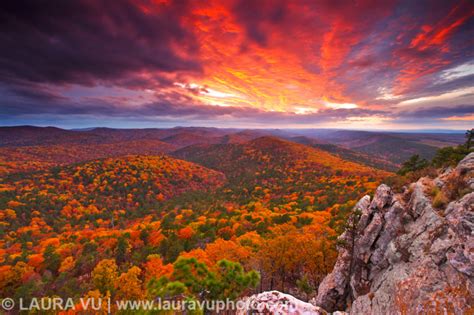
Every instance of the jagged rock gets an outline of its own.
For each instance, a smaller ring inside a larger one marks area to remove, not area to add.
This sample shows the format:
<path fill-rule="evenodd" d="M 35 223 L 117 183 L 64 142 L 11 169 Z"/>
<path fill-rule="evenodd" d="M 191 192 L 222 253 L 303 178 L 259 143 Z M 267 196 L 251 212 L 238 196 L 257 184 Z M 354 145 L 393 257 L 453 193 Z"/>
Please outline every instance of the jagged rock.
<path fill-rule="evenodd" d="M 246 298 L 241 301 L 245 306 L 244 308 L 237 311 L 236 314 L 241 315 L 253 314 L 257 312 L 260 314 L 277 314 L 300 315 L 324 315 L 328 313 L 319 307 L 309 303 L 301 301 L 290 295 L 282 293 L 278 291 L 266 291 Z"/>
<path fill-rule="evenodd" d="M 367 225 L 369 218 L 372 213 L 373 212 L 369 206 L 370 206 L 370 196 L 366 195 L 361 199 L 359 201 L 354 208 L 356 210 L 361 212 L 361 215 L 358 223 L 357 230 L 361 230 L 365 228 Z"/>
<path fill-rule="evenodd" d="M 474 231 L 474 192 L 464 196 L 462 199 L 457 202 L 450 203 L 445 212 L 449 227 L 455 233 L 453 233 L 458 240 L 456 244 L 451 247 L 451 251 L 447 254 L 447 258 L 450 264 L 457 270 L 471 277 L 474 277 L 474 239 L 473 235 Z"/>
<path fill-rule="evenodd" d="M 460 161 L 456 168 L 456 172 L 457 172 L 462 175 L 466 173 L 474 171 L 474 152 L 473 152 L 469 154 L 464 158 L 464 159 Z"/>
<path fill-rule="evenodd" d="M 417 219 L 422 213 L 424 211 L 428 208 L 432 207 L 430 202 L 429 200 L 425 195 L 423 189 L 423 185 L 421 181 L 421 180 L 414 184 L 413 184 L 411 188 L 413 191 L 408 205 L 409 213 L 414 219 Z"/>
<path fill-rule="evenodd" d="M 352 255 L 348 247 L 350 246 L 353 240 L 351 233 L 345 231 L 338 239 L 347 246 L 339 247 L 339 255 L 332 273 L 327 276 L 322 282 L 319 287 L 319 293 L 316 299 L 316 304 L 329 311 L 333 311 L 337 309 L 341 309 L 345 308 L 346 302 L 346 288 L 349 282 L 349 273 Z M 357 203 L 354 209 L 361 212 L 361 217 L 359 221 L 359 226 L 357 227 L 357 231 L 361 230 L 366 227 L 361 221 L 368 221 L 371 213 L 369 208 L 370 204 L 370 196 L 366 195 Z"/>
<path fill-rule="evenodd" d="M 375 246 L 376 249 L 374 250 L 370 260 L 373 265 L 377 266 L 383 262 L 384 256 L 388 245 L 392 239 L 403 231 L 403 208 L 399 201 L 395 201 L 389 209 L 384 215 L 384 222 L 388 222 L 388 224 L 385 224 L 384 229 L 380 233 Z"/>
<path fill-rule="evenodd" d="M 391 203 L 393 194 L 391 188 L 384 184 L 381 184 L 377 189 L 374 198 L 371 203 L 370 207 L 373 209 L 378 209 L 379 211 L 385 208 L 385 206 L 389 205 Z"/>
<path fill-rule="evenodd" d="M 331 312 L 338 309 L 343 310 L 346 305 L 347 290 L 346 289 L 348 284 L 351 260 L 350 253 L 346 250 L 341 250 L 333 270 L 330 274 L 326 276 L 320 285 L 318 291 L 318 295 L 316 298 L 316 304 Z"/>
<path fill-rule="evenodd" d="M 360 238 L 356 239 L 353 257 L 354 261 L 352 275 L 350 280 L 350 284 L 352 291 L 354 297 L 367 293 L 370 287 L 369 280 L 369 273 L 366 267 L 372 253 L 371 248 L 383 226 L 383 221 L 380 213 L 375 213 L 370 223 L 364 232 L 365 232 Z"/>
<path fill-rule="evenodd" d="M 468 190 L 473 190 L 474 153 L 470 153 L 455 169 L 448 169 L 436 179 L 423 178 L 411 185 L 405 196 L 400 194 L 394 194 L 388 186 L 384 185 L 379 186 L 371 203 L 366 195 L 355 207 L 362 212 L 355 231 L 343 233 L 341 237 L 345 243 L 354 244 L 353 248 L 349 246 L 339 248 L 339 254 L 334 270 L 321 283 L 315 303 L 329 311 L 344 310 L 348 307 L 351 314 L 397 314 L 442 313 L 465 314 L 474 313 L 474 192 L 466 191 L 465 187 L 457 188 L 456 183 L 465 182 Z M 451 202 L 443 209 L 434 209 L 429 193 L 435 186 L 457 199 Z M 454 193 L 448 190 L 458 189 Z"/>
<path fill-rule="evenodd" d="M 360 260 L 361 260 L 365 263 L 367 263 L 372 253 L 371 248 L 373 244 L 377 238 L 384 224 L 383 217 L 380 213 L 375 213 L 370 223 L 365 230 L 363 235 L 355 241 L 356 254 Z"/>

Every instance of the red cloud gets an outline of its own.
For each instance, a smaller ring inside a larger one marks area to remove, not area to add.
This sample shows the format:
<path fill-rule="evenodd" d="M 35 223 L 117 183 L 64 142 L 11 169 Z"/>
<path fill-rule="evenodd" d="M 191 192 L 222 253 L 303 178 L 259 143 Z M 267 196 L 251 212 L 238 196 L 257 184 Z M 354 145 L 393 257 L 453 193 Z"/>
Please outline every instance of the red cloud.
<path fill-rule="evenodd" d="M 437 72 L 453 62 L 445 56 L 452 48 L 449 41 L 450 36 L 460 27 L 473 17 L 474 12 L 472 4 L 466 1 L 463 1 L 456 5 L 439 21 L 434 21 L 432 25 L 422 25 L 417 35 L 411 40 L 407 49 L 400 50 L 398 56 L 401 62 L 401 70 L 396 82 L 395 90 L 399 95 L 415 89 L 420 88 L 426 83 L 422 79 L 430 79 L 426 76 Z M 459 50 L 469 49 L 469 47 L 458 47 L 455 48 Z M 472 39 L 468 39 L 471 43 L 467 42 L 467 44 L 472 46 Z"/>

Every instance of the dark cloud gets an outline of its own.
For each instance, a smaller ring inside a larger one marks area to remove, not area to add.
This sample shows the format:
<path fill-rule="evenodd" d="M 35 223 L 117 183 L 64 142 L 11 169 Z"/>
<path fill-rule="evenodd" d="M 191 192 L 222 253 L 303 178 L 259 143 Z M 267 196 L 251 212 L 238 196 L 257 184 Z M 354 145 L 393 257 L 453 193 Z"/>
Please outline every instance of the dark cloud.
<path fill-rule="evenodd" d="M 59 84 L 70 83 L 92 85 L 100 80 L 124 82 L 124 76 L 130 76 L 128 80 L 139 80 L 139 73 L 145 71 L 153 74 L 146 79 L 153 80 L 156 74 L 158 82 L 161 73 L 167 73 L 179 71 L 201 71 L 201 65 L 193 56 L 199 47 L 192 33 L 182 26 L 182 19 L 188 11 L 187 1 L 174 1 L 169 5 L 163 5 L 152 12 L 147 12 L 131 1 L 125 0 L 105 1 L 89 1 L 85 0 L 65 1 L 20 0 L 3 2 L 0 8 L 0 40 L 2 47 L 0 51 L 0 80 L 9 82 L 18 79 L 36 82 L 46 82 Z"/>
<path fill-rule="evenodd" d="M 409 110 L 401 112 L 397 115 L 399 119 L 411 118 L 415 118 L 421 120 L 426 119 L 441 118 L 445 118 L 453 116 L 457 116 L 472 115 L 474 112 L 474 104 L 462 104 L 464 105 L 459 105 L 447 107 L 440 106 L 419 108 L 414 110 Z"/>
<path fill-rule="evenodd" d="M 265 47 L 268 43 L 268 39 L 269 33 L 268 26 L 283 25 L 287 9 L 285 1 L 277 0 L 272 1 L 268 0 L 256 1 L 238 0 L 234 7 L 234 11 L 237 21 L 244 26 L 248 40 L 252 42 L 255 42 Z"/>
<path fill-rule="evenodd" d="M 57 101 L 63 101 L 67 99 L 64 96 L 38 84 L 34 84 L 29 82 L 19 81 L 12 85 L 7 87 L 1 87 L 0 85 L 0 90 L 3 97 L 3 101 L 8 98 L 17 99 L 24 99 L 32 101 L 42 103 L 40 102 L 51 103 Z"/>
<path fill-rule="evenodd" d="M 474 78 L 474 74 L 470 74 L 472 75 L 467 75 L 454 79 L 449 80 L 445 80 L 441 79 L 440 82 L 435 83 L 431 86 L 427 86 L 421 93 L 416 93 L 415 96 L 427 95 L 440 94 L 459 89 L 471 87 L 473 86 Z"/>

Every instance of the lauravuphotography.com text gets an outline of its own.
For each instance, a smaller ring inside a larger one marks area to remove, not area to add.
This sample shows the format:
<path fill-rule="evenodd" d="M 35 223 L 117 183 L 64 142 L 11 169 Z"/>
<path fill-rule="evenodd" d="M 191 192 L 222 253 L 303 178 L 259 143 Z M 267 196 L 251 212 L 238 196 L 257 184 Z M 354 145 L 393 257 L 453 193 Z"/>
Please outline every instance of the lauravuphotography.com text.
<path fill-rule="evenodd" d="M 228 299 L 226 300 L 171 300 L 158 298 L 147 300 L 115 300 L 108 298 L 94 298 L 90 297 L 77 299 L 56 297 L 45 297 L 35 298 L 17 298 L 19 299 L 7 298 L 1 299 L 0 305 L 0 309 L 4 311 L 99 311 L 111 313 L 115 311 L 178 311 L 180 312 L 198 310 L 209 310 L 217 313 L 226 311 L 249 310 L 253 310 L 261 312 L 265 310 L 270 311 L 277 306 L 260 302 L 259 303 L 243 300 L 233 301 Z M 288 311 L 290 311 L 291 305 L 287 305 Z M 281 311 L 282 304 L 278 306 Z"/>

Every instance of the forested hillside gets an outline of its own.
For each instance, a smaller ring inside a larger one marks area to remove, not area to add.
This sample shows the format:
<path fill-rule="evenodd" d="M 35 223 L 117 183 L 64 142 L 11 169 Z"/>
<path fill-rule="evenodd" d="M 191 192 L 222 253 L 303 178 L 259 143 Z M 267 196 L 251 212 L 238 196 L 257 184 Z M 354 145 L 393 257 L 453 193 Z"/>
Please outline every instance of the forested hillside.
<path fill-rule="evenodd" d="M 111 294 L 115 297 L 131 294 L 123 291 L 122 281 L 132 281 L 137 296 L 151 295 L 158 290 L 168 290 L 168 281 L 178 281 L 178 274 L 184 264 L 201 263 L 206 272 L 219 272 L 218 264 L 223 258 L 241 267 L 249 282 L 238 290 L 297 289 L 308 295 L 332 268 L 336 256 L 335 241 L 344 226 L 345 217 L 357 198 L 371 191 L 390 173 L 342 159 L 325 151 L 273 137 L 261 137 L 246 142 L 241 138 L 249 135 L 241 134 L 238 141 L 228 140 L 221 144 L 195 144 L 174 152 L 175 158 L 155 154 L 165 147 L 162 140 L 132 140 L 116 143 L 15 146 L 4 146 L 2 158 L 14 166 L 23 161 L 42 161 L 31 168 L 17 168 L 2 177 L 0 197 L 1 221 L 1 290 L 6 294 L 19 295 L 29 291 L 29 296 Z M 111 284 L 105 286 L 97 280 L 98 274 L 108 272 L 105 276 Z M 180 290 L 191 296 L 195 296 L 192 288 L 185 285 Z M 117 157 L 137 150 L 146 154 Z M 93 161 L 78 163 L 83 158 Z"/>

